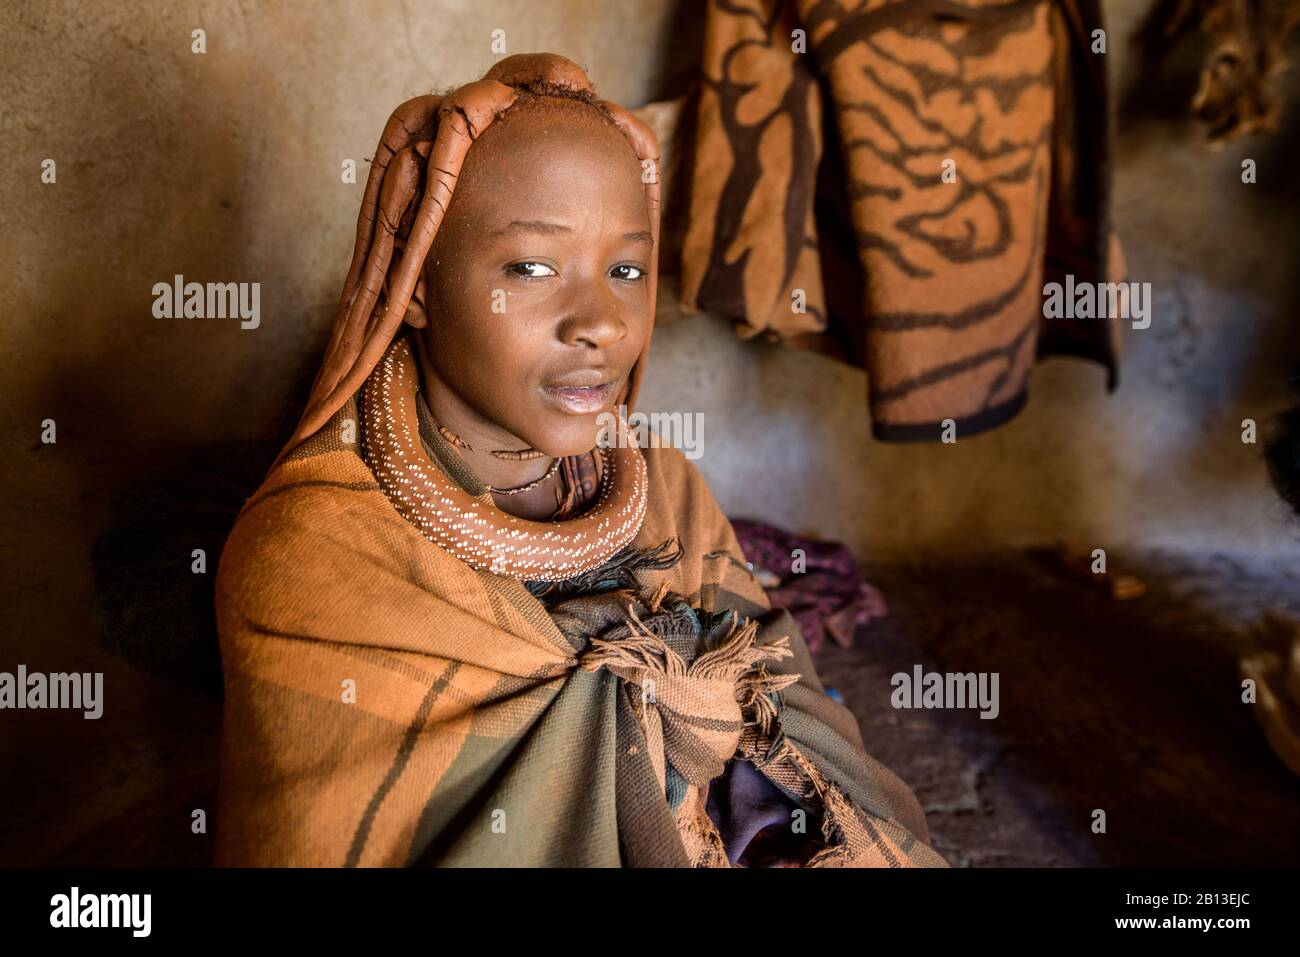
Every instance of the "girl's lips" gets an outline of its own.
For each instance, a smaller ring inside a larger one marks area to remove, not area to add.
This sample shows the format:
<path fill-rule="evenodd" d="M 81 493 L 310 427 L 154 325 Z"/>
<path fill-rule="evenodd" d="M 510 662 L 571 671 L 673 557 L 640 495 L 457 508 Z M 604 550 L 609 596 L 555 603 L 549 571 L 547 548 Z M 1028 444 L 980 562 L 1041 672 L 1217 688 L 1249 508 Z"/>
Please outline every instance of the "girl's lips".
<path fill-rule="evenodd" d="M 542 390 L 561 410 L 571 414 L 582 415 L 600 411 L 612 397 L 615 383 L 609 382 L 597 386 L 577 387 L 548 387 Z"/>

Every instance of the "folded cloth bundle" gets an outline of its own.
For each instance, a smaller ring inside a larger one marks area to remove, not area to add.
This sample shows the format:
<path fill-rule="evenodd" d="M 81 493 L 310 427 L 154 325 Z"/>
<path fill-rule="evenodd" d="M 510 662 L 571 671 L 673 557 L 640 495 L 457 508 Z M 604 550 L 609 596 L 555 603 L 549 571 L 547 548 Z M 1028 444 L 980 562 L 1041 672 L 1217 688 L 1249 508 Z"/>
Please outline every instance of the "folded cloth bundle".
<path fill-rule="evenodd" d="M 684 108 L 677 168 L 668 184 L 670 240 L 679 243 L 683 303 L 730 318 L 742 337 L 759 335 L 828 352 L 868 370 L 874 435 L 887 440 L 938 439 L 942 420 L 953 419 L 961 436 L 993 427 L 1015 415 L 1025 402 L 1027 375 L 1036 357 L 1073 354 L 1106 364 L 1110 390 L 1117 386 L 1118 318 L 1043 318 L 1045 282 L 1097 283 L 1122 280 L 1122 259 L 1110 222 L 1110 131 L 1103 56 L 1092 51 L 1101 22 L 1098 0 L 793 0 L 731 0 L 709 4 L 700 87 Z"/>
<path fill-rule="evenodd" d="M 851 551 L 843 544 L 802 537 L 767 524 L 745 519 L 732 519 L 732 525 L 744 554 L 756 567 L 775 576 L 776 583 L 767 587 L 767 596 L 773 607 L 787 609 L 795 619 L 811 654 L 816 656 L 827 634 L 841 647 L 849 647 L 858 627 L 887 614 L 888 608 L 879 590 L 862 579 Z"/>

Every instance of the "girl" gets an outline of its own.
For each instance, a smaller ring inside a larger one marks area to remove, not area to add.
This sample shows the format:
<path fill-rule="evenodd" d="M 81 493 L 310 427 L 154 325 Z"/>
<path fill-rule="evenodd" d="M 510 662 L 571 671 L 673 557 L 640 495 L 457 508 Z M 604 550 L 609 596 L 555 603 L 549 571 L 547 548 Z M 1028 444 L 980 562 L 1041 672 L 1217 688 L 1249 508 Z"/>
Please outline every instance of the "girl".
<path fill-rule="evenodd" d="M 651 131 L 621 108 L 597 98 L 582 70 L 561 56 L 533 55 L 503 59 L 484 78 L 443 97 L 417 97 L 394 111 L 376 153 L 358 224 L 357 245 L 325 359 L 298 427 L 258 491 L 246 502 L 223 553 L 216 590 L 226 696 L 217 842 L 218 864 L 327 865 L 729 866 L 739 864 L 940 866 L 915 797 L 865 752 L 853 715 L 825 695 L 790 615 L 772 612 L 715 500 L 682 452 L 621 441 L 597 448 L 603 415 L 634 403 L 646 362 L 655 305 L 659 220 L 658 149 Z"/>

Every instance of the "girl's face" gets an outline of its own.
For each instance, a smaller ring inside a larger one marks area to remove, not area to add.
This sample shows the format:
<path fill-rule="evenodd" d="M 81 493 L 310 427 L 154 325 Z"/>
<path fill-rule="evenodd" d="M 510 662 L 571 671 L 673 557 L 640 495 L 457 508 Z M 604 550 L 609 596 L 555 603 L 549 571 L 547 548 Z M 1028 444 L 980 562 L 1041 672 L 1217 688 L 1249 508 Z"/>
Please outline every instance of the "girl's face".
<path fill-rule="evenodd" d="M 492 124 L 470 148 L 446 214 L 426 260 L 424 352 L 438 391 L 451 390 L 460 420 L 470 419 L 475 435 L 506 449 L 526 444 L 553 456 L 580 454 L 596 446 L 602 412 L 612 411 L 650 332 L 648 279 L 652 246 L 640 162 L 622 133 L 585 106 L 551 102 L 521 106 Z"/>

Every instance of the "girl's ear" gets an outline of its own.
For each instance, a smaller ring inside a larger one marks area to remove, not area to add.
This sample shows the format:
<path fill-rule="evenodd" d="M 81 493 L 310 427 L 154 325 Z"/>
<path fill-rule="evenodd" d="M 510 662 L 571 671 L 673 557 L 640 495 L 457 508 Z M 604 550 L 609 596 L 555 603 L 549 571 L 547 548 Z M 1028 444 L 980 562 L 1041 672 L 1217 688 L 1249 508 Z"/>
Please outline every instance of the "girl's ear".
<path fill-rule="evenodd" d="M 426 282 L 422 271 L 419 276 L 405 314 L 404 321 L 413 328 L 418 329 L 426 328 L 429 323 L 426 307 Z"/>
<path fill-rule="evenodd" d="M 404 322 L 416 329 L 423 329 L 429 324 L 426 306 L 426 294 L 427 290 L 423 268 L 421 269 L 404 317 Z M 384 278 L 384 288 L 385 298 L 389 298 L 391 277 L 400 270 L 402 254 L 400 250 L 395 249 L 390 267 Z"/>

